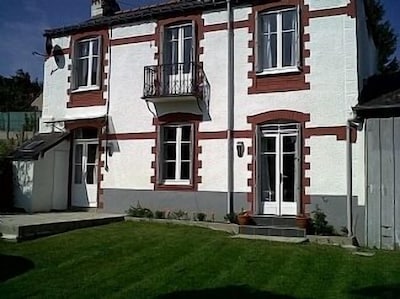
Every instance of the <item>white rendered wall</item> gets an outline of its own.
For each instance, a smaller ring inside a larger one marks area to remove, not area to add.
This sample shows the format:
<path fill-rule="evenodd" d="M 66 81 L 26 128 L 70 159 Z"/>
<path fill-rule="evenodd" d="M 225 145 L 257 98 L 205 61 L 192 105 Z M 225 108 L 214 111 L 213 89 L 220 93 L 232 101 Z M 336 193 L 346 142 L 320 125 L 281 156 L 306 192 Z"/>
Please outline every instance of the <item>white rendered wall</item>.
<path fill-rule="evenodd" d="M 346 6 L 347 5 L 349 4 L 351 0 L 304 0 L 304 4 L 309 6 L 310 11 L 317 10 L 325 9 L 329 9 Z"/>
<path fill-rule="evenodd" d="M 104 176 L 104 180 L 102 183 L 102 188 L 115 188 L 126 189 L 149 190 L 153 189 L 153 185 L 150 180 L 153 175 L 154 177 L 154 171 L 151 167 L 151 163 L 155 160 L 154 154 L 152 154 L 152 148 L 155 144 L 153 140 L 122 140 L 118 142 L 119 150 L 114 152 L 111 157 L 108 157 L 108 171 L 102 170 Z M 106 160 L 103 154 L 102 161 Z"/>

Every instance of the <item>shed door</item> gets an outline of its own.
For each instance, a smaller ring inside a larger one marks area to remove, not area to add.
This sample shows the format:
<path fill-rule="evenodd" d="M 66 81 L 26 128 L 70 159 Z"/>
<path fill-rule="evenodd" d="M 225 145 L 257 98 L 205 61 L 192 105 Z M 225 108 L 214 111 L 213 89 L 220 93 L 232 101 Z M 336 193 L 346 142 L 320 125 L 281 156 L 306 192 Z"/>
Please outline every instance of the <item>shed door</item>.
<path fill-rule="evenodd" d="M 400 117 L 395 118 L 373 119 L 367 119 L 366 123 L 367 141 L 367 229 L 367 246 L 372 247 L 390 249 L 398 248 L 400 240 Z"/>

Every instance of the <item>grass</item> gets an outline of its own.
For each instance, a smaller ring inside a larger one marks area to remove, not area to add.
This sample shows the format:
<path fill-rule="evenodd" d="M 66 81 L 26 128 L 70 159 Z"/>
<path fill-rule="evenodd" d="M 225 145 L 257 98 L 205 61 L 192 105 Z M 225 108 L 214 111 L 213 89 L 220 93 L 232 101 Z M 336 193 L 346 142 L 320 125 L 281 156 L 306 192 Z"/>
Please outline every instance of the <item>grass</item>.
<path fill-rule="evenodd" d="M 353 298 L 400 298 L 400 253 L 379 251 L 374 257 L 352 256 L 348 251 L 335 247 L 312 245 L 294 245 L 237 239 L 230 239 L 227 234 L 199 228 L 167 224 L 125 222 L 104 226 L 79 230 L 59 235 L 17 244 L 0 242 L 0 298 L 147 298 L 169 299 L 225 298 Z"/>

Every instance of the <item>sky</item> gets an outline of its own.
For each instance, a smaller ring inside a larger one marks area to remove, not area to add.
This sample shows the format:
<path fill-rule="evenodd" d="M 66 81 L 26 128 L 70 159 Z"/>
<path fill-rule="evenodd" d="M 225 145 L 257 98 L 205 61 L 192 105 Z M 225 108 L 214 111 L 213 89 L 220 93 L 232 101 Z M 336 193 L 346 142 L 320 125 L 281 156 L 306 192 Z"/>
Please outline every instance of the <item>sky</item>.
<path fill-rule="evenodd" d="M 18 69 L 22 69 L 26 72 L 30 73 L 32 79 L 37 79 L 42 82 L 43 70 L 43 57 L 36 55 L 32 55 L 32 52 L 45 53 L 44 46 L 45 40 L 43 36 L 44 29 L 56 28 L 81 22 L 90 18 L 90 0 L 0 0 L 0 75 L 8 77 L 14 75 Z M 400 0 L 381 0 L 384 5 L 386 12 L 386 18 L 390 21 L 398 36 L 398 49 L 396 55 L 400 58 Z M 122 9 L 126 9 L 160 1 L 161 0 L 118 0 Z"/>

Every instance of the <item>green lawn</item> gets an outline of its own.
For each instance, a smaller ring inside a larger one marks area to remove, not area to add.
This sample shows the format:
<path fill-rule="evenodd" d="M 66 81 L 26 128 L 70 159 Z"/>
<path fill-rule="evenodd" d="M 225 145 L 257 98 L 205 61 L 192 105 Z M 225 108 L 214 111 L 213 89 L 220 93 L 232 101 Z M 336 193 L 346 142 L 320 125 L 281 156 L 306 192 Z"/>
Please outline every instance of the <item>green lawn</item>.
<path fill-rule="evenodd" d="M 400 252 L 379 252 L 373 257 L 358 257 L 340 248 L 308 244 L 294 245 L 237 239 L 230 239 L 228 234 L 205 229 L 176 225 L 126 222 L 99 227 L 79 230 L 55 236 L 17 244 L 0 242 L 0 298 L 157 298 L 161 299 L 256 298 L 400 298 Z"/>

